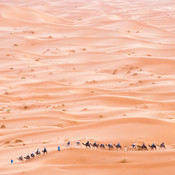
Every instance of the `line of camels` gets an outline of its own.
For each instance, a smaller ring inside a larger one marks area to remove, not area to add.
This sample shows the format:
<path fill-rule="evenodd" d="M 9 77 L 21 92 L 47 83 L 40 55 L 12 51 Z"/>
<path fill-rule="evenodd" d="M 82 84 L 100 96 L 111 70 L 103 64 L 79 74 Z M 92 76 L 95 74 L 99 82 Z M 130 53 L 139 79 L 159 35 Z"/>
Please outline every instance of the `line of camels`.
<path fill-rule="evenodd" d="M 37 156 L 42 154 L 41 153 L 39 150 L 39 147 L 35 153 L 31 153 L 30 156 L 28 153 L 28 155 L 24 157 L 22 155 L 16 159 L 20 160 L 18 161 L 24 161 L 24 159 L 28 161 L 29 160 L 33 159 Z M 46 148 L 44 146 L 44 150 L 43 148 L 42 152 L 44 155 L 48 153 Z"/>
<path fill-rule="evenodd" d="M 119 142 L 116 146 L 116 144 L 108 143 L 110 144 L 97 144 L 95 141 L 93 144 L 88 141 L 86 143 L 82 143 L 82 146 L 83 144 L 86 148 L 90 147 L 89 148 L 93 147 L 91 148 L 97 148 L 104 149 L 109 148 L 107 149 L 112 150 L 116 149 L 118 150 L 120 150 L 118 149 L 123 150 L 123 149 Z M 146 146 L 144 143 L 141 145 L 137 145 L 134 143 L 131 145 L 129 147 L 130 150 L 148 150 L 149 147 L 152 150 L 156 150 L 158 146 L 160 149 L 164 149 L 166 148 L 164 142 L 162 142 L 159 146 L 157 143 L 157 147 L 154 143 L 151 145 Z M 126 146 L 124 148 L 125 152 L 126 151 L 128 150 Z"/>
<path fill-rule="evenodd" d="M 110 144 L 97 144 L 96 142 L 92 143 L 91 144 L 88 140 L 86 143 L 82 143 L 86 148 L 90 148 L 103 149 L 105 150 L 107 148 L 109 150 L 115 150 L 115 149 L 119 150 L 123 150 L 123 149 L 119 142 L 116 146 L 116 144 L 108 143 Z M 152 150 L 156 150 L 158 146 L 160 149 L 164 149 L 166 148 L 164 142 L 162 142 L 159 146 L 157 143 L 157 147 L 154 143 L 152 145 L 148 145 L 148 148 L 144 143 L 141 145 L 136 145 L 134 142 L 133 144 L 129 146 L 130 150 L 148 150 L 149 147 Z M 28 153 L 28 155 L 24 157 L 21 154 L 21 156 L 17 158 L 20 161 L 24 161 L 24 160 L 28 161 L 35 158 L 36 156 L 41 155 L 41 153 L 38 148 L 36 152 L 35 153 L 31 153 L 30 156 Z M 43 148 L 42 152 L 44 155 L 48 153 L 47 149 L 44 146 L 44 150 Z M 81 146 L 81 144 L 78 140 L 76 143 L 77 146 Z M 66 146 L 70 146 L 71 144 L 69 141 Z M 124 150 L 127 151 L 127 147 L 125 145 Z"/>

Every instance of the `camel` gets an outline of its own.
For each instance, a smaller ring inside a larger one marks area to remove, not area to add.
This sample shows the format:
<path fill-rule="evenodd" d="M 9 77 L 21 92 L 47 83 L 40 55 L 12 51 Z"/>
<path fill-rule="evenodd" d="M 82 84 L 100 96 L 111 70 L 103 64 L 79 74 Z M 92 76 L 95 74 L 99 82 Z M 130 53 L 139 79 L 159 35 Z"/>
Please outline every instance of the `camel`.
<path fill-rule="evenodd" d="M 44 146 L 44 150 L 42 150 L 43 154 L 47 153 L 47 150 Z"/>
<path fill-rule="evenodd" d="M 85 142 L 87 143 L 81 143 L 87 147 L 85 148 L 89 147 L 90 148 L 91 147 L 89 141 Z"/>
<path fill-rule="evenodd" d="M 166 148 L 164 143 L 163 141 L 160 145 L 156 145 L 161 149 L 164 148 L 165 149 Z"/>
<path fill-rule="evenodd" d="M 104 144 L 100 144 L 100 146 L 98 146 L 102 149 L 105 149 L 105 145 Z"/>
<path fill-rule="evenodd" d="M 120 144 L 115 145 L 114 143 L 114 145 L 118 151 L 119 147 L 121 151 L 122 148 Z"/>
<path fill-rule="evenodd" d="M 109 150 L 114 149 L 114 146 L 111 144 L 107 144 L 105 145 L 109 147 Z"/>
<path fill-rule="evenodd" d="M 36 155 L 40 155 L 41 153 L 38 149 L 35 153 Z"/>
<path fill-rule="evenodd" d="M 24 156 L 24 159 L 29 160 L 30 160 L 30 156 L 28 154 L 25 158 Z"/>
<path fill-rule="evenodd" d="M 130 150 L 138 150 L 137 146 L 135 144 L 131 144 L 133 145 L 129 146 Z"/>
<path fill-rule="evenodd" d="M 20 160 L 18 161 L 23 161 L 23 159 L 22 155 L 16 159 Z"/>
<path fill-rule="evenodd" d="M 95 147 L 98 148 L 99 147 L 99 143 L 98 145 L 95 141 L 92 145 L 90 142 L 90 144 L 94 149 Z"/>
<path fill-rule="evenodd" d="M 156 151 L 156 145 L 152 144 L 153 145 L 147 145 L 152 149 L 150 150 L 154 150 L 155 149 Z"/>
<path fill-rule="evenodd" d="M 31 157 L 34 158 L 35 156 L 34 152 L 33 154 L 32 152 Z"/>
<path fill-rule="evenodd" d="M 141 146 L 139 145 L 137 146 L 138 150 L 148 150 L 147 146 L 144 144 Z"/>

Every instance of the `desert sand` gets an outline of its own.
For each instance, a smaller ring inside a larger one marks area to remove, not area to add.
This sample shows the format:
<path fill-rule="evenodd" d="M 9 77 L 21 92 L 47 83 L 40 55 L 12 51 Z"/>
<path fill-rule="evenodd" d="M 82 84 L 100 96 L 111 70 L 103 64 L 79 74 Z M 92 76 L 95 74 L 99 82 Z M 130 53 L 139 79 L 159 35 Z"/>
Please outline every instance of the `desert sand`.
<path fill-rule="evenodd" d="M 68 175 L 107 175 L 153 175 L 175 174 L 175 2 L 171 0 L 133 0 L 90 0 L 86 1 L 82 0 L 73 1 L 69 0 L 14 0 L 0 0 L 0 61 L 0 156 L 0 175 L 42 175 L 55 174 Z M 76 147 L 74 143 L 78 140 L 84 142 L 88 141 L 100 143 L 116 143 L 120 142 L 122 146 L 129 146 L 133 142 L 140 144 L 144 142 L 148 144 L 165 142 L 166 150 L 146 151 L 115 151 L 87 149 L 83 146 Z M 48 150 L 48 155 L 38 157 L 33 161 L 21 163 L 16 159 L 21 155 L 25 156 L 38 148 L 43 149 L 44 145 Z M 70 148 L 65 147 L 68 140 L 72 143 Z M 61 146 L 61 151 L 57 152 L 57 146 Z M 12 158 L 15 163 L 10 164 Z"/>

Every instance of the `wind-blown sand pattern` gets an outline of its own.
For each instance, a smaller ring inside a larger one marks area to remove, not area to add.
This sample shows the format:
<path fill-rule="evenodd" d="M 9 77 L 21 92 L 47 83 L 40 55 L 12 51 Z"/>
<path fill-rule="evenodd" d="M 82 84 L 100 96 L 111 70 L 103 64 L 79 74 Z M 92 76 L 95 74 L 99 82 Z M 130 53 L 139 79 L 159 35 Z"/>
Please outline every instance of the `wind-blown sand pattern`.
<path fill-rule="evenodd" d="M 117 1 L 107 0 L 88 1 L 80 0 L 76 1 L 66 0 L 59 1 L 49 0 L 14 0 L 0 0 L 0 36 L 1 40 L 0 51 L 0 135 L 0 175 L 7 175 L 46 175 L 50 174 L 73 175 L 88 174 L 113 175 L 135 175 L 139 174 L 146 175 L 155 175 L 174 174 L 175 170 L 175 5 L 173 1 L 164 0 L 160 1 L 156 0 Z M 75 148 L 63 148 L 68 139 L 73 146 L 78 139 L 82 142 L 95 141 L 99 143 L 120 142 L 122 146 L 129 146 L 133 142 L 150 144 L 154 142 L 158 144 L 164 141 L 166 145 L 166 150 L 148 151 L 115 151 Z M 29 162 L 21 163 L 15 159 L 21 155 L 25 156 L 38 148 L 42 149 L 45 145 L 50 153 Z M 64 149 L 60 152 L 56 152 L 58 144 Z M 14 164 L 10 165 L 10 158 L 14 159 Z"/>

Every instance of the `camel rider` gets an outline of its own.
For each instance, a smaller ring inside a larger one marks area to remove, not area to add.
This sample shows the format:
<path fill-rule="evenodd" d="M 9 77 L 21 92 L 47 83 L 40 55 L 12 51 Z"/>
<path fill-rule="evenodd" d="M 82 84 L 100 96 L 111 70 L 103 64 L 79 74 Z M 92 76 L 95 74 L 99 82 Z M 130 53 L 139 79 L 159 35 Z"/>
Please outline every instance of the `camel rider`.
<path fill-rule="evenodd" d="M 38 147 L 37 149 L 37 153 L 39 153 L 40 152 Z"/>
<path fill-rule="evenodd" d="M 118 147 L 122 146 L 120 144 L 120 142 L 118 142 L 117 147 Z"/>
<path fill-rule="evenodd" d="M 47 152 L 46 148 L 44 146 L 44 152 Z"/>
<path fill-rule="evenodd" d="M 134 141 L 132 146 L 133 148 L 136 147 L 135 143 Z"/>
<path fill-rule="evenodd" d="M 145 143 L 143 143 L 142 147 L 146 147 Z"/>
<path fill-rule="evenodd" d="M 71 145 L 70 144 L 70 141 L 68 141 L 67 146 Z"/>
<path fill-rule="evenodd" d="M 155 147 L 156 146 L 154 142 L 153 142 L 152 146 Z"/>

